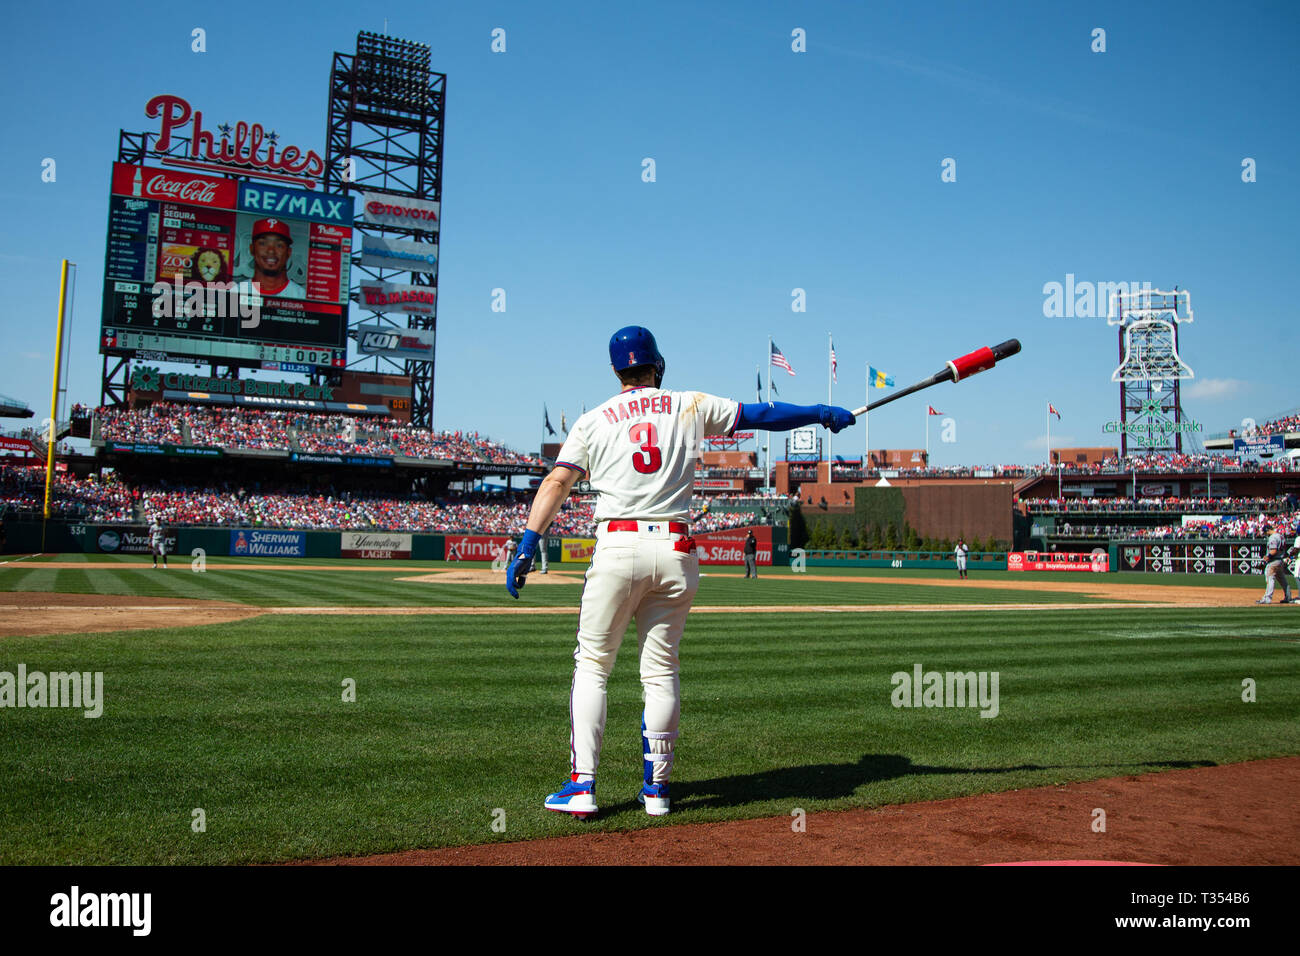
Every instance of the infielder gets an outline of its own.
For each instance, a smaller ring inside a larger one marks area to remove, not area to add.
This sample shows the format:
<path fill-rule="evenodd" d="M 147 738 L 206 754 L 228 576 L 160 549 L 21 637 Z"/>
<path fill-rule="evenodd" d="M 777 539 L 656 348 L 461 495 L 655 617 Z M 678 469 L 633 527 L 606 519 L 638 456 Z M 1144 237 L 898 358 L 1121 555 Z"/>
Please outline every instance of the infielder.
<path fill-rule="evenodd" d="M 163 568 L 167 570 L 166 544 L 163 530 L 155 516 L 150 519 L 149 531 L 150 537 L 150 549 L 152 556 L 154 569 L 158 568 L 158 557 L 161 556 L 163 561 Z"/>
<path fill-rule="evenodd" d="M 954 552 L 960 579 L 967 579 L 967 555 L 969 551 L 968 545 L 964 541 L 960 536 Z"/>
<path fill-rule="evenodd" d="M 1267 555 L 1265 568 L 1266 588 L 1264 596 L 1256 604 L 1271 604 L 1273 594 L 1278 578 L 1280 577 L 1284 593 L 1283 604 L 1292 603 L 1287 566 L 1287 560 L 1291 555 L 1290 551 L 1286 550 L 1281 525 L 1275 525 L 1267 543 Z"/>
<path fill-rule="evenodd" d="M 687 521 L 700 442 L 705 436 L 728 435 L 738 428 L 782 431 L 809 424 L 821 424 L 835 432 L 855 422 L 849 410 L 828 405 L 742 404 L 703 393 L 662 390 L 665 364 L 652 334 L 643 327 L 626 327 L 613 334 L 609 347 L 611 363 L 623 390 L 578 419 L 562 447 L 555 466 L 537 490 L 517 556 L 507 572 L 507 590 L 516 598 L 531 567 L 539 542 L 577 481 L 586 476 L 596 494 L 597 543 L 583 589 L 571 696 L 571 775 L 564 788 L 545 797 L 544 808 L 584 818 L 596 812 L 595 781 L 605 728 L 607 683 L 627 624 L 636 619 L 644 700 L 642 724 L 644 785 L 638 798 L 653 817 L 669 813 L 668 785 L 680 718 L 679 645 L 687 616 L 699 584 L 699 560 Z"/>

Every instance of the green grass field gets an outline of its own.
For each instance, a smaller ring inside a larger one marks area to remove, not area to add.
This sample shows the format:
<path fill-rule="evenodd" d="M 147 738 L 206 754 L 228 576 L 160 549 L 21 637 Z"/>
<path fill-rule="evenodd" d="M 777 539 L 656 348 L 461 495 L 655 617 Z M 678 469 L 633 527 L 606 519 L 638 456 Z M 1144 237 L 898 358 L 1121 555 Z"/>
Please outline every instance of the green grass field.
<path fill-rule="evenodd" d="M 1299 611 L 1248 607 L 1260 588 L 1256 579 L 1196 579 L 1192 584 L 1242 588 L 1243 607 L 1175 610 L 1128 609 L 695 615 L 683 643 L 683 713 L 670 816 L 652 821 L 635 802 L 641 774 L 635 633 L 630 633 L 610 686 L 608 730 L 598 788 L 601 815 L 585 824 L 542 810 L 541 800 L 567 773 L 567 701 L 576 615 L 270 616 L 217 626 L 0 639 L 0 671 L 103 671 L 105 702 L 98 720 L 73 710 L 0 708 L 0 864 L 225 863 L 313 858 L 617 830 L 915 801 L 1155 770 L 1300 753 Z M 426 585 L 395 580 L 445 565 L 427 563 L 374 572 L 258 570 L 256 560 L 211 559 L 248 569 L 153 572 L 139 557 L 112 568 L 53 569 L 36 559 L 0 566 L 0 589 L 238 600 L 260 606 L 517 606 L 498 585 Z M 816 581 L 776 571 L 757 584 L 720 572 L 703 579 L 699 605 L 1045 602 L 1026 577 L 1024 591 L 898 584 Z M 918 664 L 926 670 L 999 672 L 998 717 L 985 719 L 973 708 L 896 708 L 890 675 Z M 577 586 L 528 587 L 522 605 L 571 607 L 579 599 Z M 1171 577 L 1107 576 L 1176 588 Z M 1246 677 L 1257 686 L 1257 703 L 1241 701 Z M 206 833 L 190 827 L 196 807 L 206 814 Z M 355 680 L 356 702 L 342 701 L 344 680 Z"/>

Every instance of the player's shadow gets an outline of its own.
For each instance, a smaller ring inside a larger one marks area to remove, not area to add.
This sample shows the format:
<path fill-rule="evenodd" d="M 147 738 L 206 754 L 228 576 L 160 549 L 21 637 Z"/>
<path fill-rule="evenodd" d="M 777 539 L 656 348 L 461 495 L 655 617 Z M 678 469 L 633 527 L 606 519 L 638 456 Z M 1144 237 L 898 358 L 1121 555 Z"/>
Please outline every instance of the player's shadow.
<path fill-rule="evenodd" d="M 906 756 L 894 754 L 865 754 L 855 763 L 828 763 L 777 769 L 751 774 L 722 777 L 707 780 L 674 782 L 671 786 L 673 810 L 732 807 L 774 800 L 828 800 L 850 796 L 865 784 L 911 776 L 940 775 L 1002 774 L 1019 771 L 1086 768 L 1087 765 L 1048 765 L 1026 764 L 1010 767 L 932 766 L 914 763 Z M 1179 769 L 1214 765 L 1213 761 L 1154 761 L 1134 764 L 1119 764 L 1132 774 L 1156 768 Z"/>

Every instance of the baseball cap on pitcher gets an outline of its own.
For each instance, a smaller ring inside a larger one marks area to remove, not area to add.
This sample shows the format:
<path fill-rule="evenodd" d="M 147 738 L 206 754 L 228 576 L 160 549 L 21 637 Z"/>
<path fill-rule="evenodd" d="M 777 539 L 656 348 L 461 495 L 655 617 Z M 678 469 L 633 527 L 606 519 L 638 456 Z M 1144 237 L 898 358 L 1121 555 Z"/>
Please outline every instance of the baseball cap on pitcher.
<path fill-rule="evenodd" d="M 267 218 L 256 221 L 253 225 L 251 238 L 255 240 L 262 235 L 271 234 L 280 236 L 290 243 L 292 242 L 292 234 L 287 224 L 280 220 L 273 218 Z"/>
<path fill-rule="evenodd" d="M 616 331 L 609 342 L 609 349 L 611 364 L 616 372 L 640 366 L 653 366 L 656 371 L 655 386 L 660 387 L 666 366 L 653 335 L 648 329 L 638 326 L 629 326 Z"/>

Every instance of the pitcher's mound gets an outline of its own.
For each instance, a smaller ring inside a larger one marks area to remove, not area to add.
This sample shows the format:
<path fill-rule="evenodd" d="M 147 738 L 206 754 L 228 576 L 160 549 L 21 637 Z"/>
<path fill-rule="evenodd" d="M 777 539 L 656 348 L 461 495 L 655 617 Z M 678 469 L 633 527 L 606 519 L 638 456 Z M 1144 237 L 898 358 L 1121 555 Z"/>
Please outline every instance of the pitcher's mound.
<path fill-rule="evenodd" d="M 414 576 L 399 577 L 395 580 L 422 583 L 445 584 L 486 584 L 505 585 L 505 572 L 482 569 L 468 569 L 464 570 L 436 572 Z M 530 586 L 537 584 L 581 584 L 582 574 L 549 572 L 544 574 L 534 571 L 528 575 L 526 584 Z"/>

